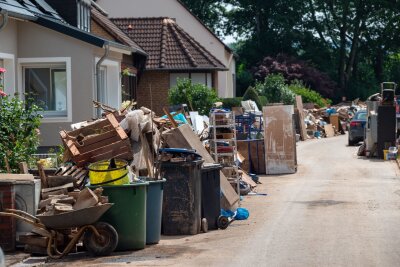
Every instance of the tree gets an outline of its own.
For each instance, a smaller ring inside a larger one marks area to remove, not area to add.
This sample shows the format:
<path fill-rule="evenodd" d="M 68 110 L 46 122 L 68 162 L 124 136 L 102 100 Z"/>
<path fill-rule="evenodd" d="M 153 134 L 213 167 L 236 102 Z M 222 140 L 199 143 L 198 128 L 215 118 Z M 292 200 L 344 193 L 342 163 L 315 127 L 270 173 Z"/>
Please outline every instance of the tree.
<path fill-rule="evenodd" d="M 345 95 L 349 87 L 349 82 L 352 76 L 357 73 L 357 65 L 361 60 L 361 54 L 363 46 L 374 55 L 377 62 L 375 66 L 377 76 L 381 78 L 381 69 L 384 51 L 394 48 L 398 49 L 398 44 L 392 40 L 398 35 L 399 27 L 399 4 L 394 1 L 378 0 L 358 0 L 354 1 L 342 0 L 305 0 L 307 13 L 304 18 L 307 29 L 315 34 L 326 46 L 331 48 L 333 53 L 337 53 L 337 73 L 339 85 Z"/>
<path fill-rule="evenodd" d="M 214 103 L 220 101 L 215 90 L 215 89 L 210 88 L 203 84 L 193 84 L 190 79 L 184 78 L 186 79 L 178 79 L 177 85 L 169 90 L 168 95 L 168 100 L 170 104 L 175 105 L 183 104 L 187 104 L 191 111 L 198 111 L 202 115 L 208 115 Z"/>
<path fill-rule="evenodd" d="M 322 94 L 326 97 L 334 97 L 337 91 L 337 87 L 334 81 L 326 74 L 307 64 L 306 62 L 290 56 L 280 54 L 276 57 L 266 57 L 255 67 L 253 69 L 254 76 L 256 80 L 263 81 L 269 74 L 280 74 L 289 83 L 299 80 L 312 89 Z"/>

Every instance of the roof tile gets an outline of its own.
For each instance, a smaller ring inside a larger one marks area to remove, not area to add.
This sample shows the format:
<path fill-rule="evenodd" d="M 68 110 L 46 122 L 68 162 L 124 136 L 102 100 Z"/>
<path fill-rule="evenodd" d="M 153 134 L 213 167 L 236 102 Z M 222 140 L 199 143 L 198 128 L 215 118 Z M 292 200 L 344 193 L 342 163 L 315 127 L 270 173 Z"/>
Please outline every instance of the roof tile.
<path fill-rule="evenodd" d="M 112 21 L 133 40 L 148 53 L 148 57 L 146 69 L 163 69 L 167 70 L 188 69 L 200 69 L 204 70 L 209 69 L 226 70 L 226 67 L 206 49 L 180 27 L 176 23 L 174 19 L 163 17 L 158 18 L 113 18 Z"/>

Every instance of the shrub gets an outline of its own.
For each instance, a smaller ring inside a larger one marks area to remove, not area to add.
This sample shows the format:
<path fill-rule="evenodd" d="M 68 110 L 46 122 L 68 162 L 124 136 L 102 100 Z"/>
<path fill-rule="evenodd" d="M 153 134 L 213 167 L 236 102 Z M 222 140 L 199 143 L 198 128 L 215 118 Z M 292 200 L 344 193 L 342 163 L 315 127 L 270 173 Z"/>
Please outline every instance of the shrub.
<path fill-rule="evenodd" d="M 250 100 L 254 101 L 260 110 L 261 110 L 263 105 L 262 105 L 261 101 L 257 92 L 253 87 L 249 87 L 246 91 L 243 96 L 243 100 Z"/>
<path fill-rule="evenodd" d="M 210 110 L 215 102 L 220 101 L 215 90 L 206 86 L 202 84 L 193 84 L 190 79 L 178 79 L 177 85 L 169 90 L 168 95 L 168 100 L 171 105 L 187 104 L 189 108 L 193 111 L 198 111 L 202 115 L 208 115 Z"/>
<path fill-rule="evenodd" d="M 244 99 L 241 97 L 237 97 L 235 98 L 225 98 L 221 99 L 222 103 L 223 103 L 223 107 L 228 109 L 232 109 L 232 107 L 241 107 L 241 101 Z"/>
<path fill-rule="evenodd" d="M 279 74 L 274 74 L 266 76 L 264 82 L 257 82 L 255 86 L 256 91 L 261 95 L 265 96 L 269 103 L 283 103 L 287 105 L 294 103 L 294 98 L 295 96 L 293 92 L 289 90 L 288 86 L 285 84 L 285 80 L 283 76 Z"/>
<path fill-rule="evenodd" d="M 27 162 L 32 154 L 35 153 L 39 144 L 39 129 L 42 109 L 37 106 L 32 98 L 26 97 L 25 101 L 20 100 L 17 96 L 13 97 L 7 96 L 5 97 L 0 97 L 0 172 L 4 172 L 6 170 L 5 157 L 7 157 L 12 172 L 18 173 L 19 168 L 18 165 L 21 162 Z"/>
<path fill-rule="evenodd" d="M 290 86 L 289 84 L 289 88 L 294 94 L 302 96 L 303 103 L 312 103 L 316 104 L 321 107 L 324 107 L 330 104 L 331 104 L 331 100 L 327 99 L 325 99 L 317 92 L 310 89 L 305 86 L 304 85 L 301 81 L 295 80 Z"/>
<path fill-rule="evenodd" d="M 309 87 L 327 97 L 334 97 L 338 90 L 338 88 L 336 84 L 326 73 L 322 72 L 310 65 L 306 62 L 294 57 L 288 56 L 283 54 L 279 54 L 275 57 L 266 57 L 260 62 L 252 70 L 255 79 L 262 81 L 268 76 L 272 74 L 281 74 L 288 83 L 290 83 L 295 80 L 301 80 Z"/>

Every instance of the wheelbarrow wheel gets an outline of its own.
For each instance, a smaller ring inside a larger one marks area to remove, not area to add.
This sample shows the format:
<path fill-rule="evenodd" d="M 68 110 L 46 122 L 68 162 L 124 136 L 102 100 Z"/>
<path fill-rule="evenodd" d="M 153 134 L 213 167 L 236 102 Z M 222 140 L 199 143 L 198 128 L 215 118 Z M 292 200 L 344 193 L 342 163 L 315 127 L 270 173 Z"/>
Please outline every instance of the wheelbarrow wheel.
<path fill-rule="evenodd" d="M 100 235 L 101 237 L 97 237 L 95 233 L 91 230 L 86 231 L 84 237 L 83 242 L 86 248 L 89 253 L 95 256 L 106 256 L 111 254 L 115 249 L 118 243 L 118 234 L 114 228 L 114 227 L 107 223 L 103 222 L 97 222 L 94 226 Z"/>

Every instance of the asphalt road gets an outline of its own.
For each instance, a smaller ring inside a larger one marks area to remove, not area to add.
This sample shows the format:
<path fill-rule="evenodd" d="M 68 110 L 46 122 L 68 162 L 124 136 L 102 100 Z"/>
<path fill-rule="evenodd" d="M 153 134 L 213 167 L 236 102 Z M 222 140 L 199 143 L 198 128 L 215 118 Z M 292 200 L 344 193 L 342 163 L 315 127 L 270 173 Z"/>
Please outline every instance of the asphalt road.
<path fill-rule="evenodd" d="M 315 266 L 400 266 L 400 189 L 399 170 L 395 162 L 358 158 L 356 155 L 357 147 L 346 147 L 347 135 L 333 138 L 307 141 L 298 144 L 299 173 L 291 175 L 261 177 L 262 184 L 258 188 L 258 192 L 268 194 L 268 196 L 246 196 L 241 206 L 248 208 L 250 212 L 250 220 L 233 222 L 228 229 L 208 232 L 194 236 L 164 237 L 160 244 L 135 252 L 119 253 L 113 256 L 104 258 L 86 258 L 83 254 L 67 257 L 65 260 L 47 263 L 56 266 L 108 266 L 112 265 L 137 266 Z"/>

